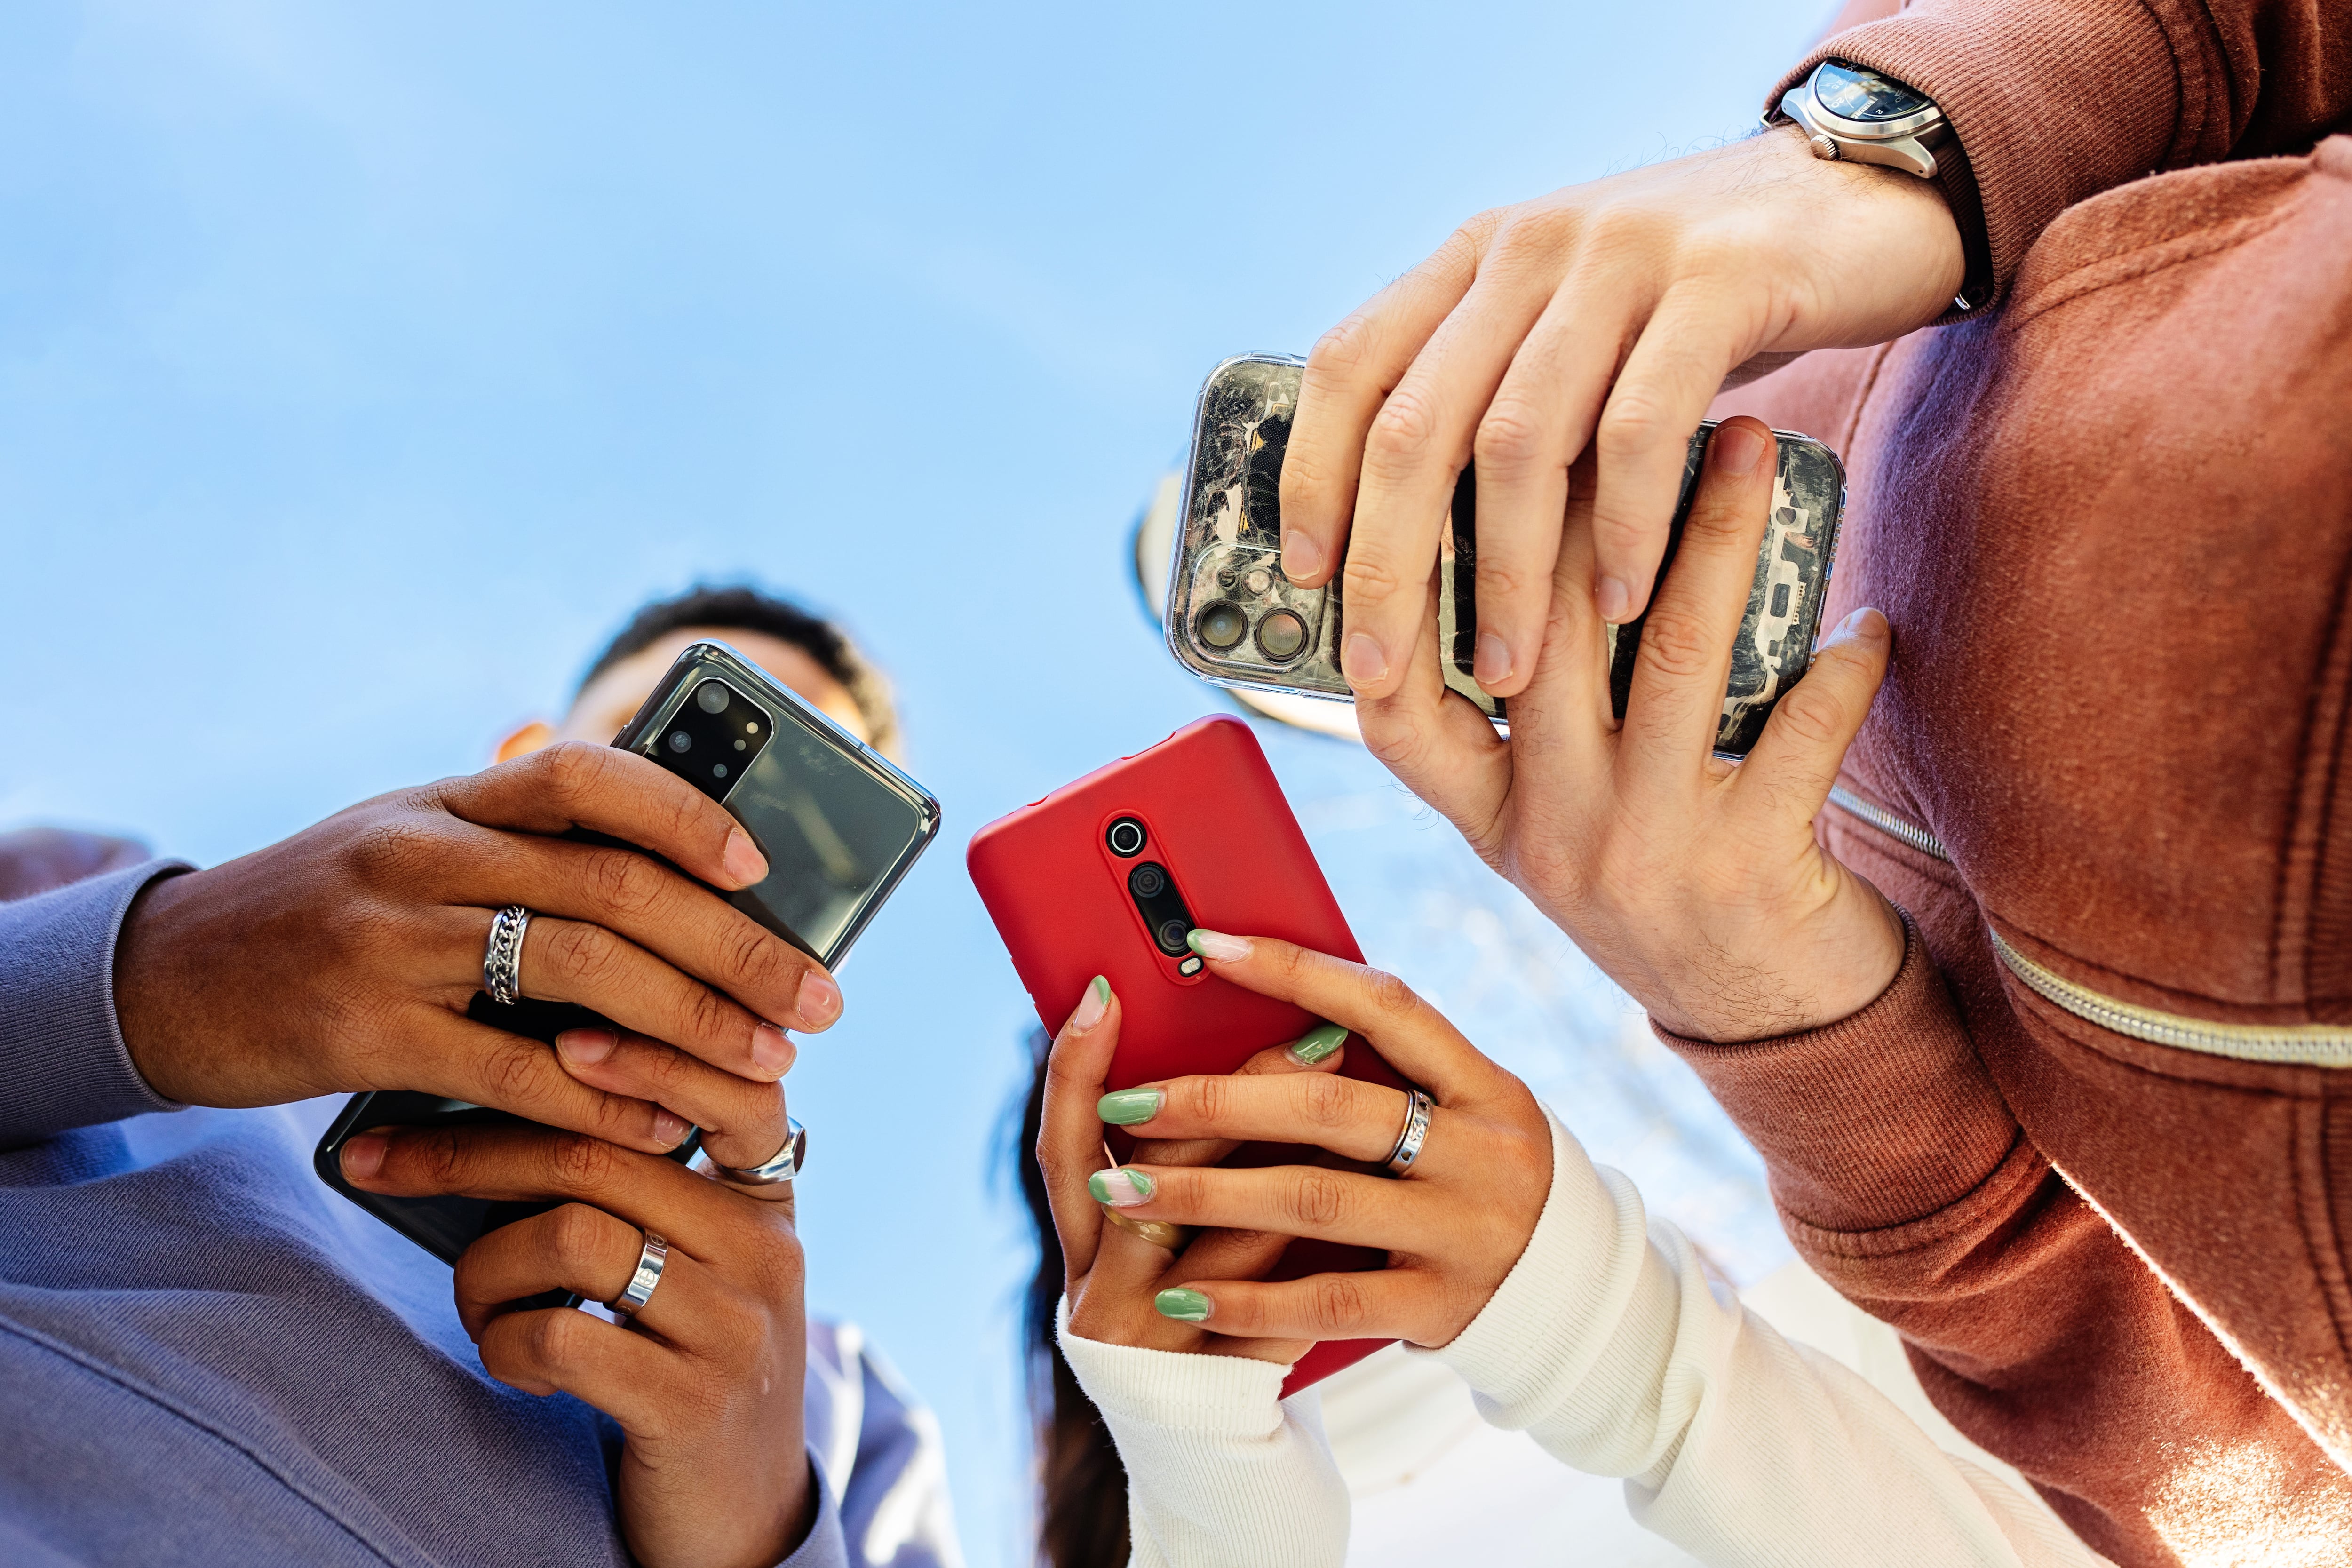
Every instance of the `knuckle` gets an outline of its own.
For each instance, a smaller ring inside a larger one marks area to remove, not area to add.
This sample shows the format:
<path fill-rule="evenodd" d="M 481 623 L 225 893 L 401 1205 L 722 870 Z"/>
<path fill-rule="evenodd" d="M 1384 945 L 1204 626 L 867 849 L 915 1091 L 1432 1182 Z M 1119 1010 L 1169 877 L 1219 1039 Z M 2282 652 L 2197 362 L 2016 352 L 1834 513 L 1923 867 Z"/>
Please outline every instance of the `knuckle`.
<path fill-rule="evenodd" d="M 1427 395 L 1413 385 L 1401 385 L 1390 394 L 1374 419 L 1366 440 L 1366 468 L 1372 472 L 1391 474 L 1424 460 L 1437 438 L 1441 428 L 1438 411 Z"/>
<path fill-rule="evenodd" d="M 1842 740 L 1845 727 L 1845 716 L 1834 695 L 1801 681 L 1782 697 L 1776 710 L 1776 720 L 1786 735 L 1811 747 L 1828 747 Z"/>
<path fill-rule="evenodd" d="M 1332 1173 L 1308 1168 L 1297 1178 L 1289 1199 L 1292 1215 L 1303 1228 L 1321 1228 L 1337 1223 L 1347 1209 L 1347 1186 Z"/>
<path fill-rule="evenodd" d="M 551 1212 L 545 1233 L 547 1252 L 551 1260 L 566 1268 L 602 1261 L 601 1254 L 610 1237 L 610 1220 L 602 1212 L 583 1204 L 568 1203 Z"/>
<path fill-rule="evenodd" d="M 1498 600 L 1515 599 L 1531 594 L 1538 585 L 1538 576 L 1518 561 L 1502 559 L 1491 554 L 1480 554 L 1476 566 L 1476 591 L 1482 608 Z M 1549 586 L 1548 574 L 1542 580 L 1542 585 Z"/>
<path fill-rule="evenodd" d="M 581 921 L 551 922 L 547 928 L 547 957 L 559 976 L 574 987 L 592 986 L 612 978 L 622 958 L 618 942 L 604 929 Z"/>
<path fill-rule="evenodd" d="M 1349 381 L 1364 374 L 1375 360 L 1377 326 L 1368 311 L 1359 310 L 1322 334 L 1310 352 L 1307 374 L 1318 379 L 1325 376 Z"/>
<path fill-rule="evenodd" d="M 1360 541 L 1349 552 L 1344 572 L 1344 597 L 1349 604 L 1360 605 L 1369 600 L 1389 598 L 1403 586 L 1403 579 L 1393 563 L 1381 550 L 1365 548 Z"/>
<path fill-rule="evenodd" d="M 610 767 L 609 749 L 577 742 L 565 742 L 548 747 L 534 754 L 543 776 L 541 788 L 569 816 L 573 808 L 595 794 Z"/>
<path fill-rule="evenodd" d="M 1643 626 L 1638 658 L 1658 675 L 1675 679 L 1696 679 L 1709 668 L 1709 637 L 1704 626 L 1694 616 L 1669 607 L 1653 607 Z"/>
<path fill-rule="evenodd" d="M 1202 1124 L 1213 1126 L 1223 1121 L 1230 1107 L 1232 1079 L 1209 1074 L 1190 1080 L 1193 1113 Z"/>
<path fill-rule="evenodd" d="M 752 1258 L 763 1300 L 775 1301 L 790 1300 L 798 1295 L 804 1277 L 805 1262 L 804 1252 L 797 1235 L 789 1226 L 778 1225 L 771 1227 L 767 1239 L 752 1250 Z"/>
<path fill-rule="evenodd" d="M 1497 397 L 1480 422 L 1474 444 L 1474 456 L 1481 479 L 1508 482 L 1539 471 L 1555 454 L 1551 451 L 1550 425 L 1532 407 L 1518 397 Z"/>
<path fill-rule="evenodd" d="M 790 989 L 802 964 L 796 953 L 780 939 L 744 918 L 726 945 L 723 961 L 730 983 L 756 995 Z"/>
<path fill-rule="evenodd" d="M 614 1175 L 620 1152 L 613 1143 L 588 1134 L 567 1133 L 552 1138 L 546 1152 L 550 1169 L 561 1191 L 592 1193 L 605 1190 Z"/>
<path fill-rule="evenodd" d="M 509 1037 L 492 1047 L 484 1067 L 486 1079 L 503 1104 L 537 1104 L 551 1086 L 553 1078 L 560 1073 L 547 1047 L 534 1040 L 520 1037 Z"/>
<path fill-rule="evenodd" d="M 1645 391 L 1621 384 L 1599 418 L 1595 433 L 1595 445 L 1603 462 L 1612 462 L 1646 453 L 1671 436 L 1670 423 L 1662 406 Z"/>
<path fill-rule="evenodd" d="M 1361 1285 L 1352 1276 L 1335 1274 L 1319 1278 L 1313 1290 L 1311 1310 L 1316 1326 L 1327 1331 L 1347 1332 L 1359 1327 L 1367 1317 L 1367 1305 Z"/>
<path fill-rule="evenodd" d="M 1326 1129 L 1337 1128 L 1347 1124 L 1356 1108 L 1352 1081 L 1331 1074 L 1310 1074 L 1294 1079 L 1298 1085 L 1299 1110 L 1304 1119 L 1311 1125 Z"/>
<path fill-rule="evenodd" d="M 600 849 L 591 858 L 588 869 L 591 894 L 602 910 L 625 917 L 642 916 L 652 909 L 666 889 L 666 879 L 655 863 L 634 852 L 624 849 Z"/>
<path fill-rule="evenodd" d="M 1396 1019 L 1403 1019 L 1416 1013 L 1420 1005 L 1418 995 L 1402 978 L 1384 971 L 1367 968 L 1363 976 L 1365 989 L 1370 1004 L 1383 1016 Z"/>
<path fill-rule="evenodd" d="M 733 1005 L 709 987 L 688 983 L 681 1019 L 689 1038 L 707 1040 L 733 1037 L 749 1032 L 730 1027 L 735 1021 Z"/>

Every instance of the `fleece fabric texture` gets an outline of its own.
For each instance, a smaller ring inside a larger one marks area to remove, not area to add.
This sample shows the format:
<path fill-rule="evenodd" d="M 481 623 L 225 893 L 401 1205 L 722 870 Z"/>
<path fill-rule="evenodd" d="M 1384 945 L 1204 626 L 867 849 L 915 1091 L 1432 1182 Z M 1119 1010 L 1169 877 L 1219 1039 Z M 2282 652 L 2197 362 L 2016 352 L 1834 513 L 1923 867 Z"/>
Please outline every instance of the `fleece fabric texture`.
<path fill-rule="evenodd" d="M 0 905 L 0 1561 L 12 1563 L 266 1565 L 308 1568 L 626 1564 L 608 1479 L 621 1436 L 609 1419 L 567 1394 L 537 1399 L 491 1381 L 455 1316 L 447 1268 L 317 1181 L 309 1153 L 340 1103 L 169 1113 L 136 1075 L 113 1018 L 112 950 L 123 914 L 144 882 L 174 868 L 154 862 Z M 822 1516 L 790 1568 L 951 1568 L 957 1562 L 933 1424 L 849 1328 L 812 1322 L 806 1398 L 810 1450 L 776 1462 L 816 1467 Z"/>
<path fill-rule="evenodd" d="M 1786 1225 L 1814 1269 L 1906 1336 L 1927 1392 L 1971 1439 L 2016 1466 L 2092 1543 L 2124 1563 L 2352 1563 L 2351 1070 L 2229 1058 L 2116 1035 L 2044 1001 L 2012 975 L 1990 937 L 2094 993 L 2197 1020 L 2285 1026 L 2352 1019 L 2352 139 L 2334 136 L 2307 156 L 2222 163 L 2138 180 L 2065 209 L 2032 243 L 2000 314 L 1868 350 L 1813 353 L 1717 403 L 1823 438 L 1845 453 L 1852 490 L 1828 616 L 1875 604 L 1894 626 L 1893 667 L 1842 779 L 1864 802 L 1930 832 L 1949 858 L 1928 855 L 1834 807 L 1822 817 L 1826 843 L 1912 916 L 1915 943 L 1894 989 L 1864 1015 L 1806 1037 L 1730 1047 L 1672 1039 L 1766 1155 Z"/>
<path fill-rule="evenodd" d="M 1917 1568 L 2095 1568 L 2103 1560 L 2000 1480 L 1937 1449 L 1917 1426 L 1846 1367 L 1790 1342 L 1708 1283 L 1695 1249 L 1671 1225 L 1649 1223 L 1637 1192 L 1620 1173 L 1595 1167 L 1556 1118 L 1552 1187 L 1523 1256 L 1475 1321 L 1436 1356 L 1465 1378 L 1488 1422 L 1528 1432 L 1562 1463 L 1589 1473 L 1623 1477 L 1634 1517 L 1705 1563 L 1753 1568 L 1884 1568 L 1892 1548 Z M 1345 1560 L 1349 1501 L 1322 1435 L 1312 1390 L 1277 1405 L 1283 1368 L 1258 1362 L 1108 1345 L 1073 1335 L 1065 1311 L 1059 1341 L 1083 1388 L 1102 1412 L 1128 1470 L 1135 1568 L 1314 1568 Z"/>

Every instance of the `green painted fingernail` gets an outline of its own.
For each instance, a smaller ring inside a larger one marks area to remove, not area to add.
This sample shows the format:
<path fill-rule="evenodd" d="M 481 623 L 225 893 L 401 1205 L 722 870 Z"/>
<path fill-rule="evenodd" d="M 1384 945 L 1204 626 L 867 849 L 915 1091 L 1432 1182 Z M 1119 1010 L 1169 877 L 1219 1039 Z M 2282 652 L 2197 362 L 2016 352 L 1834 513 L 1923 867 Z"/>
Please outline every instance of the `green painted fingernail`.
<path fill-rule="evenodd" d="M 1307 1033 L 1287 1047 L 1286 1053 L 1293 1061 L 1302 1066 L 1312 1066 L 1325 1059 L 1339 1048 L 1350 1033 L 1345 1026 L 1327 1023 Z"/>
<path fill-rule="evenodd" d="M 1106 977 L 1098 975 L 1090 980 L 1089 985 L 1098 1005 L 1107 1005 L 1111 998 L 1111 989 Z"/>
<path fill-rule="evenodd" d="M 1150 1201 L 1157 1185 L 1149 1174 L 1129 1166 L 1094 1173 L 1088 1179 L 1089 1191 L 1097 1202 L 1116 1207 L 1131 1206 Z"/>
<path fill-rule="evenodd" d="M 1213 1305 L 1209 1298 L 1196 1290 L 1181 1288 L 1173 1288 L 1160 1291 L 1155 1298 L 1155 1308 L 1164 1317 L 1180 1321 L 1197 1322 L 1207 1321 L 1212 1314 Z"/>
<path fill-rule="evenodd" d="M 1103 1122 L 1123 1126 L 1142 1122 L 1155 1117 L 1165 1103 L 1165 1091 L 1155 1089 L 1137 1089 L 1107 1094 L 1098 1100 L 1098 1117 Z"/>

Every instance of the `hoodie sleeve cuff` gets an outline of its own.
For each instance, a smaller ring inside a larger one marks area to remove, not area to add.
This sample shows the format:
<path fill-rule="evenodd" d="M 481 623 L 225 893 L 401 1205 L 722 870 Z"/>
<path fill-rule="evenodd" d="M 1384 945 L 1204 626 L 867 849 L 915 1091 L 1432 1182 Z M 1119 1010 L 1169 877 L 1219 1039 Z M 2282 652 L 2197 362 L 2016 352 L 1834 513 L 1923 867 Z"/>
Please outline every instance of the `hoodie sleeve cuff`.
<path fill-rule="evenodd" d="M 114 963 L 121 929 L 133 900 L 153 879 L 188 868 L 184 862 L 158 860 L 68 885 L 33 898 L 0 905 L 0 1148 L 25 1146 L 68 1129 L 181 1107 L 155 1093 L 137 1072 L 121 1035 L 114 1002 Z"/>
<path fill-rule="evenodd" d="M 1658 1038 L 1689 1063 L 1766 1161 L 1776 1200 L 1786 1215 L 1815 1229 L 1832 1233 L 1880 1229 L 1937 1214 L 1974 1191 L 2008 1158 L 2019 1137 L 2017 1123 L 1983 1066 L 1944 982 L 1907 915 L 1906 952 L 1888 990 L 1859 1013 L 1822 1028 L 1767 1040 L 1725 1045 L 1680 1037 L 1652 1023 Z"/>
<path fill-rule="evenodd" d="M 1826 40 L 1770 90 L 1768 114 L 1823 60 L 1834 58 L 1882 72 L 1926 94 L 1943 110 L 1960 150 L 1961 179 L 1943 182 L 1973 264 L 1979 257 L 1990 274 L 1989 297 L 1945 320 L 1977 317 L 2004 298 L 2026 252 L 2059 213 L 2078 201 L 2166 167 L 2223 155 L 2229 142 L 2226 124 L 2206 124 L 2194 77 L 2185 75 L 2154 12 L 2132 0 L 1917 0 L 1898 16 L 1854 27 Z"/>

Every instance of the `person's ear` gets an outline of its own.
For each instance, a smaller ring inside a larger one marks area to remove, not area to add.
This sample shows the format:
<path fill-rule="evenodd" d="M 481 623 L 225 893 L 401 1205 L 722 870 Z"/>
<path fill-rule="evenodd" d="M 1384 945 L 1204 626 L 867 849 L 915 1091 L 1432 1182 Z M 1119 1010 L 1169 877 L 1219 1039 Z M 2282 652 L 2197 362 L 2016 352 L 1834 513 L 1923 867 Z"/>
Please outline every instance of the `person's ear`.
<path fill-rule="evenodd" d="M 502 763 L 538 751 L 553 742 L 558 738 L 556 730 L 545 721 L 534 720 L 520 726 L 506 737 L 496 749 L 495 762 Z"/>

